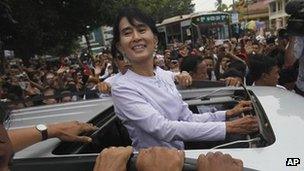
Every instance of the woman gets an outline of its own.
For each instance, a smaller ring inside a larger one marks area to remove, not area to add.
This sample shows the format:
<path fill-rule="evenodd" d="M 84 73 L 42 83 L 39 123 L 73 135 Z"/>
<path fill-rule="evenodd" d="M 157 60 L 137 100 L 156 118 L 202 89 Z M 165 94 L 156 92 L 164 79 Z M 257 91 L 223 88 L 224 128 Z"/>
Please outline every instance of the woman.
<path fill-rule="evenodd" d="M 173 74 L 169 71 L 165 71 L 153 65 L 153 54 L 156 48 L 158 42 L 156 24 L 151 18 L 135 8 L 129 7 L 120 11 L 114 24 L 114 32 L 113 43 L 120 53 L 127 58 L 131 66 L 128 71 L 113 82 L 112 87 L 112 95 L 116 113 L 126 127 L 132 140 L 132 146 L 137 150 L 148 147 L 155 146 L 163 146 L 180 149 L 184 148 L 183 141 L 224 140 L 227 133 L 248 133 L 257 131 L 258 124 L 255 118 L 251 117 L 247 117 L 230 122 L 224 122 L 228 117 L 236 116 L 242 112 L 251 109 L 250 103 L 246 102 L 241 103 L 231 110 L 214 113 L 206 113 L 202 115 L 195 115 L 188 109 L 188 105 L 183 101 L 181 96 L 175 87 Z"/>

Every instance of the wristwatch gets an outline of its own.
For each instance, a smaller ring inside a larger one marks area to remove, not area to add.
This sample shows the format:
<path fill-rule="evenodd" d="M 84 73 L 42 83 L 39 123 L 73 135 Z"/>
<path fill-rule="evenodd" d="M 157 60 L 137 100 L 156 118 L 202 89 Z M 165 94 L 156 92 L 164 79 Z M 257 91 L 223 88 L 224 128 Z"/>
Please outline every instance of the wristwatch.
<path fill-rule="evenodd" d="M 42 141 L 45 140 L 49 139 L 48 138 L 47 126 L 43 124 L 39 124 L 34 127 L 40 132 L 42 137 Z"/>

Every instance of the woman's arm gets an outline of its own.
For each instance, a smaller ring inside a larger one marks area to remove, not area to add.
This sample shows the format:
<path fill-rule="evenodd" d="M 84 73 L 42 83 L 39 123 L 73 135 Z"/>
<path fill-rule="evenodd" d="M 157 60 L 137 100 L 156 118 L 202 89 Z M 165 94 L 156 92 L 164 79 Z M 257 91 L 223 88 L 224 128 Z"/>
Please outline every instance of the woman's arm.
<path fill-rule="evenodd" d="M 113 83 L 112 94 L 112 98 L 114 103 L 117 110 L 116 114 L 123 120 L 130 122 L 135 125 L 139 128 L 162 141 L 170 142 L 173 140 L 221 140 L 225 139 L 226 131 L 226 127 L 225 122 L 206 122 L 206 123 L 172 120 L 167 119 L 161 114 L 138 93 L 126 86 L 118 86 Z"/>

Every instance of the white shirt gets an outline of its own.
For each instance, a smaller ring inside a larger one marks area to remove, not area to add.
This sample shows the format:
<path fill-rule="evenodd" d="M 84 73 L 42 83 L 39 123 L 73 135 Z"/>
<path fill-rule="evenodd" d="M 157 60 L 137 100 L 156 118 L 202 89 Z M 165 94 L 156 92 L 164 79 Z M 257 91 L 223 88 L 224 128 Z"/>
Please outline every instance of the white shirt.
<path fill-rule="evenodd" d="M 139 75 L 128 69 L 128 71 L 113 82 L 112 87 L 112 97 L 116 113 L 128 130 L 130 137 L 132 140 L 132 145 L 136 150 L 153 146 L 162 146 L 180 149 L 184 149 L 183 141 L 201 141 L 224 140 L 226 135 L 226 127 L 225 122 L 226 116 L 225 111 L 219 111 L 214 113 L 194 114 L 188 109 L 188 105 L 183 101 L 181 95 L 176 88 L 172 72 L 162 70 L 158 66 L 154 72 L 156 76 L 148 77 Z"/>

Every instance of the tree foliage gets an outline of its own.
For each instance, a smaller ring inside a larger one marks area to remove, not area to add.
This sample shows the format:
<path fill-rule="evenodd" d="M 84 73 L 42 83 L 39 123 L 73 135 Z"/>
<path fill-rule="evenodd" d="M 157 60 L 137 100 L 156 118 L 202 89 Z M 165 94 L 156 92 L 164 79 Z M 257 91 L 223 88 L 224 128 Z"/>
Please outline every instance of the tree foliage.
<path fill-rule="evenodd" d="M 157 22 L 160 22 L 165 19 L 171 17 L 178 15 L 188 14 L 193 12 L 194 10 L 194 4 L 191 3 L 191 0 L 147 0 L 149 1 L 142 0 L 139 6 L 142 9 L 146 9 L 144 10 L 148 12 L 147 13 L 151 14 Z"/>
<path fill-rule="evenodd" d="M 13 18 L 18 22 L 13 30 L 12 36 L 7 40 L 5 40 L 6 47 L 15 50 L 15 54 L 20 57 L 28 58 L 36 54 L 66 55 L 71 53 L 77 47 L 75 42 L 77 42 L 79 36 L 83 35 L 94 29 L 103 25 L 111 25 L 118 10 L 127 5 L 132 5 L 137 6 L 151 15 L 159 22 L 166 18 L 174 16 L 193 12 L 194 5 L 191 4 L 191 0 L 10 0 L 6 2 L 11 8 Z M 7 33 L 13 29 L 7 28 Z"/>
<path fill-rule="evenodd" d="M 226 4 L 218 1 L 215 3 L 216 9 L 216 11 L 223 11 L 221 12 L 225 11 L 229 11 L 232 7 L 231 5 L 229 6 Z"/>
<path fill-rule="evenodd" d="M 13 12 L 14 19 L 18 21 L 13 38 L 8 44 L 15 50 L 17 55 L 28 57 L 32 56 L 34 54 L 46 54 L 63 55 L 71 53 L 75 46 L 74 46 L 79 36 L 88 32 L 87 26 L 92 29 L 104 23 L 109 22 L 107 15 L 101 15 L 101 12 L 108 13 L 111 9 L 109 5 L 111 1 L 107 0 L 102 1 L 105 4 L 100 4 L 101 1 L 87 0 L 84 1 L 80 0 L 10 0 L 9 4 Z"/>

